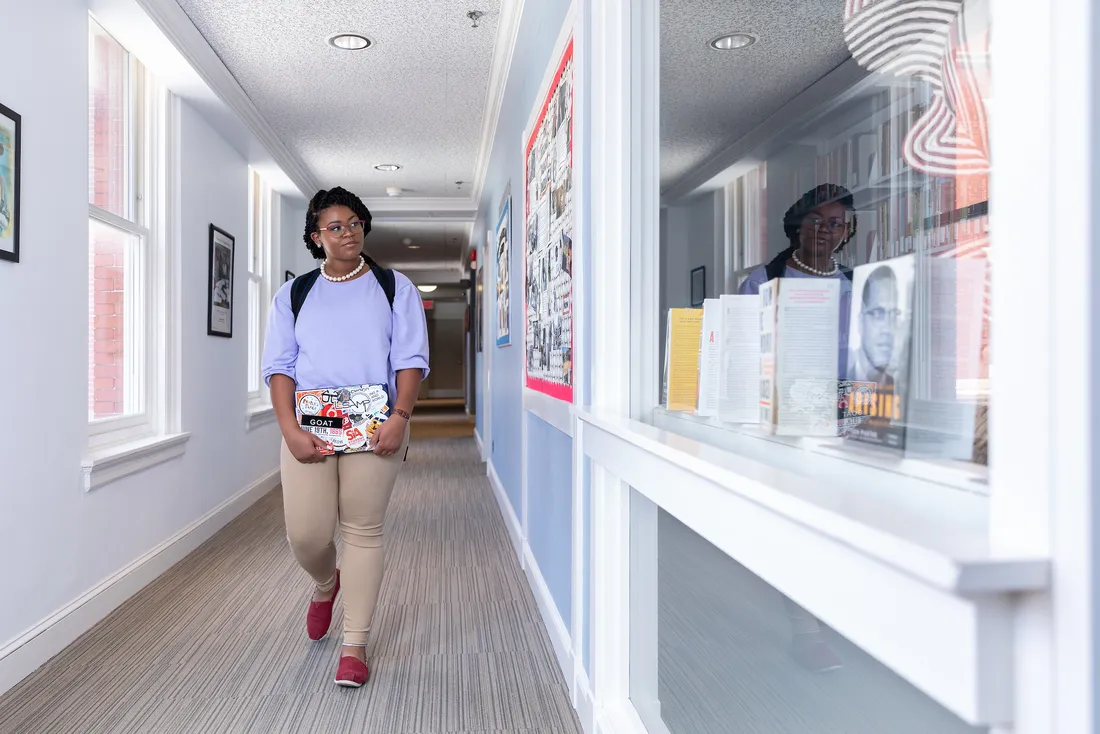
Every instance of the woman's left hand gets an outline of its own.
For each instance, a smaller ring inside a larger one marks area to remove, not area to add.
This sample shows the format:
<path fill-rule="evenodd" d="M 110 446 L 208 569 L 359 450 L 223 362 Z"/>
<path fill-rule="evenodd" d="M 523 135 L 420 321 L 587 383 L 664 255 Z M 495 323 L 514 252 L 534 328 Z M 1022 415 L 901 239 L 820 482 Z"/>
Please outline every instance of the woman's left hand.
<path fill-rule="evenodd" d="M 387 457 L 396 454 L 400 449 L 404 440 L 405 430 L 408 424 L 406 420 L 400 416 L 395 415 L 383 422 L 376 432 L 374 438 L 373 449 L 375 454 L 381 457 Z"/>

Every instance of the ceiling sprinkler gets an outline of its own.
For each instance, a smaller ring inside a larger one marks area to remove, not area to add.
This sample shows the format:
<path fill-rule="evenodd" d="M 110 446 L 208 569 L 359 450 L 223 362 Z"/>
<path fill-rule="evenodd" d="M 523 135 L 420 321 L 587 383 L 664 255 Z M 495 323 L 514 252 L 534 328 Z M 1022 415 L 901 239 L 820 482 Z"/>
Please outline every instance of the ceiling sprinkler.
<path fill-rule="evenodd" d="M 478 28 L 480 19 L 484 17 L 485 13 L 481 11 L 475 10 L 470 10 L 466 15 L 472 22 L 472 28 Z"/>

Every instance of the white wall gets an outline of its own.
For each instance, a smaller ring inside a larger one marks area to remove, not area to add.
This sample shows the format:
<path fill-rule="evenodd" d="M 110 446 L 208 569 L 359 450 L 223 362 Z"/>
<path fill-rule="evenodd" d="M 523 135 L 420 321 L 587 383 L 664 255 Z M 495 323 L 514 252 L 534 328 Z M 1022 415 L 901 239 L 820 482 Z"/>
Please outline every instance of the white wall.
<path fill-rule="evenodd" d="M 88 230 L 87 217 L 88 185 L 87 84 L 87 29 L 85 5 L 79 0 L 0 0 L 0 17 L 9 31 L 0 45 L 0 87 L 0 102 L 23 116 L 21 231 L 22 263 L 0 262 L 0 383 L 9 397 L 7 418 L 0 422 L 0 590 L 0 646 L 86 589 L 92 581 L 87 540 L 98 512 L 94 498 L 82 496 L 80 485 L 81 448 L 86 442 L 87 388 L 83 373 L 87 364 Z M 40 430 L 27 429 L 32 416 Z"/>
<path fill-rule="evenodd" d="M 306 205 L 283 197 L 281 209 L 280 242 L 282 250 L 281 255 L 282 271 L 288 270 L 297 275 L 301 275 L 317 267 L 319 262 L 312 257 L 307 249 L 303 238 L 306 210 Z"/>
<path fill-rule="evenodd" d="M 246 254 L 248 214 L 247 162 L 186 103 L 182 112 L 182 352 L 183 428 L 192 434 L 183 457 L 84 494 L 79 467 L 86 440 L 87 386 L 87 10 L 80 0 L 0 0 L 0 18 L 18 30 L 0 44 L 0 65 L 20 72 L 0 75 L 0 101 L 23 115 L 22 264 L 0 263 L 0 341 L 5 351 L 0 363 L 0 382 L 10 395 L 26 396 L 12 403 L 0 431 L 0 648 L 277 467 L 277 428 L 271 425 L 245 433 L 247 343 Z M 206 335 L 206 282 L 209 224 L 213 222 L 237 237 L 234 339 L 220 339 Z"/>

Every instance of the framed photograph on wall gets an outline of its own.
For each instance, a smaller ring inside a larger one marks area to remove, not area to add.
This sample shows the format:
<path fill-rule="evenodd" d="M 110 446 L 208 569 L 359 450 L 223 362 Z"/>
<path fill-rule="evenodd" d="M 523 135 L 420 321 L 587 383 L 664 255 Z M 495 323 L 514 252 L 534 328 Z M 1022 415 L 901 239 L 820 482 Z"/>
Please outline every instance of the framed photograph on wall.
<path fill-rule="evenodd" d="M 705 266 L 701 266 L 691 270 L 690 282 L 691 308 L 701 308 L 704 304 L 706 293 Z"/>
<path fill-rule="evenodd" d="M 496 264 L 497 317 L 496 332 L 496 347 L 502 347 L 509 346 L 511 342 L 510 329 L 510 287 L 509 283 L 510 255 L 510 248 L 511 202 L 509 193 L 509 198 L 505 198 L 501 210 L 494 239 Z"/>
<path fill-rule="evenodd" d="M 19 263 L 20 207 L 21 116 L 0 103 L 0 259 Z"/>
<path fill-rule="evenodd" d="M 233 282 L 235 243 L 234 237 L 211 223 L 209 230 L 208 318 L 208 335 L 231 338 L 233 323 Z"/>

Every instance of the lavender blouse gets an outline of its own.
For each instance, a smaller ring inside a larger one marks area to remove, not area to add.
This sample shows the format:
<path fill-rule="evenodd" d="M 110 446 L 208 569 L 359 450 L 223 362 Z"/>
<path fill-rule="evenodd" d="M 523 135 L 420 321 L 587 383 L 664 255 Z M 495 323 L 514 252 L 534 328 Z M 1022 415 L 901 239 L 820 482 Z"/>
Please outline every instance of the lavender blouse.
<path fill-rule="evenodd" d="M 392 312 L 384 292 L 371 272 L 354 280 L 338 284 L 319 277 L 306 297 L 295 324 L 290 301 L 291 282 L 285 283 L 276 294 L 269 315 L 262 362 L 262 375 L 269 386 L 272 374 L 283 374 L 293 378 L 299 391 L 364 384 L 388 384 L 392 402 L 396 397 L 396 372 L 407 369 L 421 369 L 425 379 L 429 372 L 429 352 L 425 311 L 419 293 L 406 276 L 395 272 L 395 295 Z"/>

